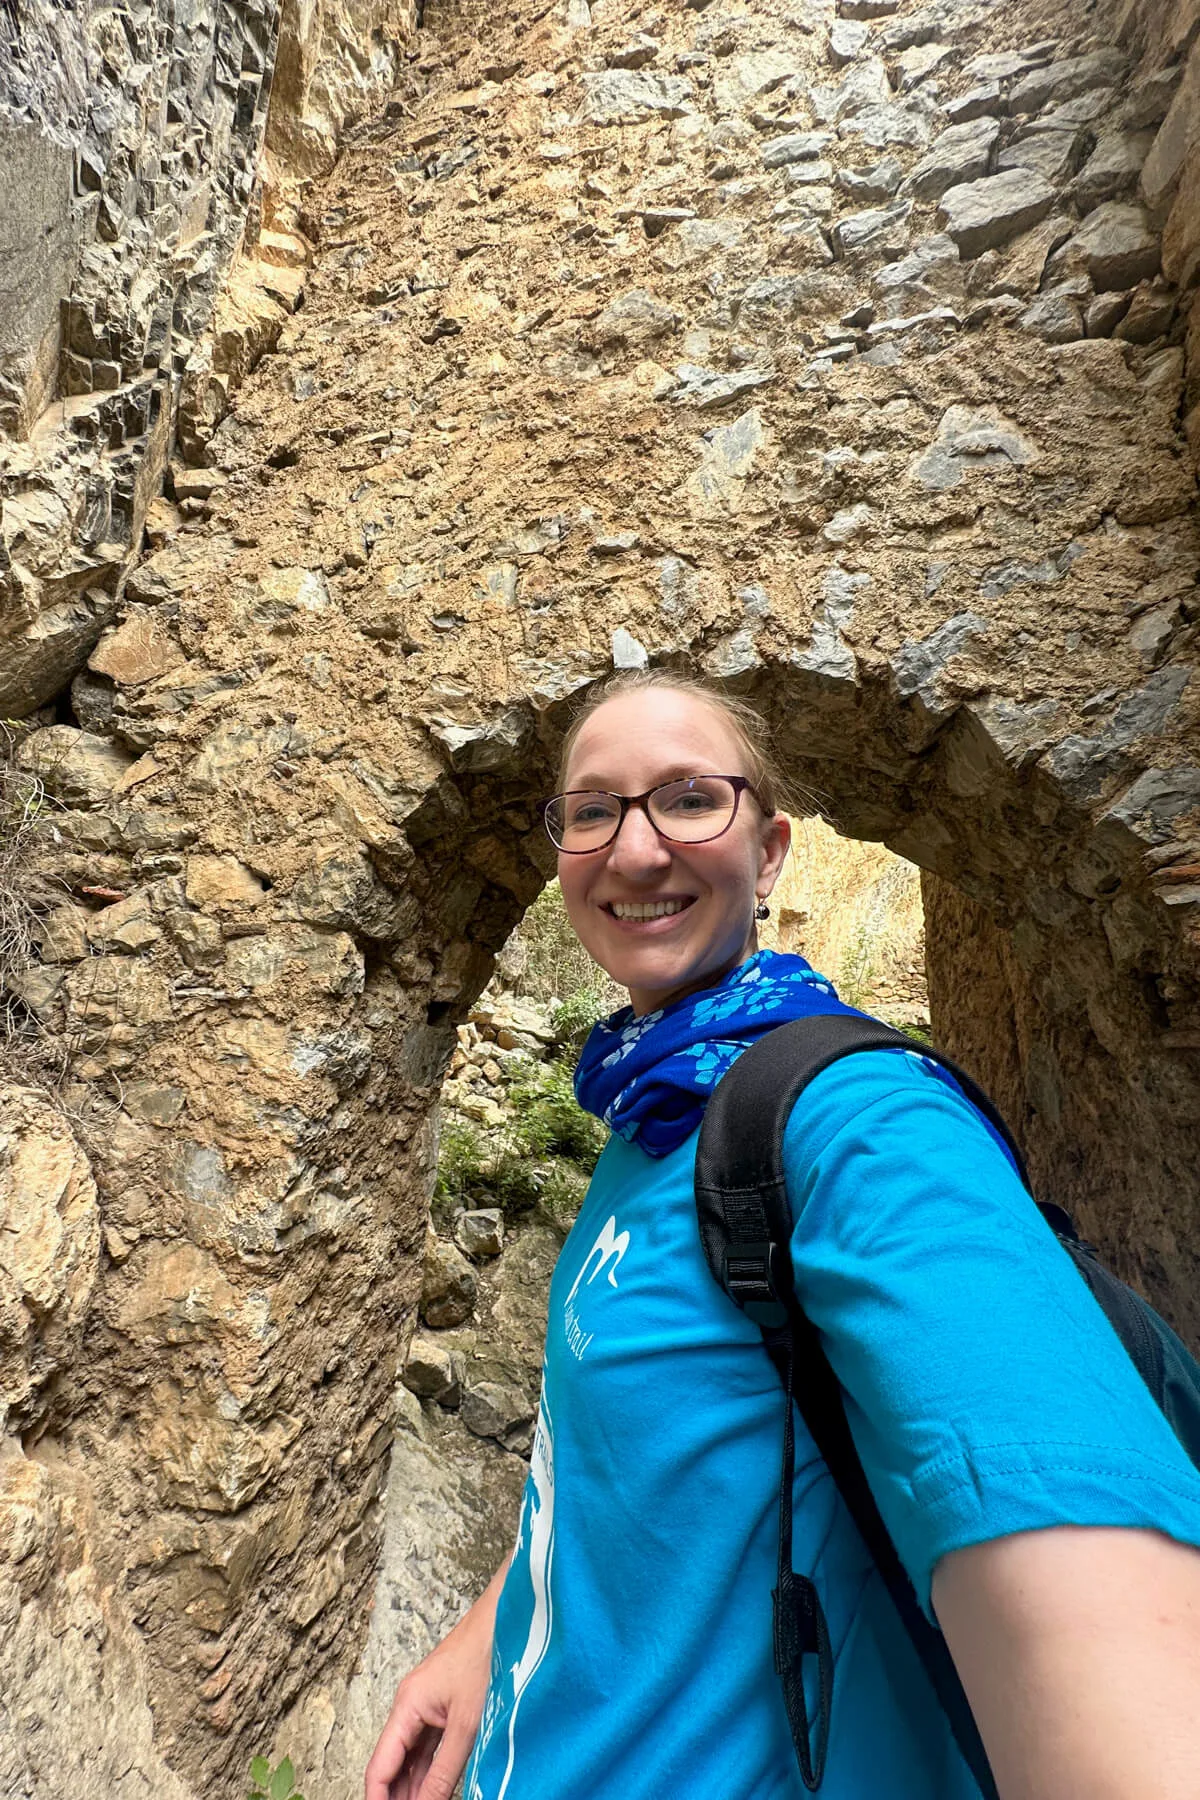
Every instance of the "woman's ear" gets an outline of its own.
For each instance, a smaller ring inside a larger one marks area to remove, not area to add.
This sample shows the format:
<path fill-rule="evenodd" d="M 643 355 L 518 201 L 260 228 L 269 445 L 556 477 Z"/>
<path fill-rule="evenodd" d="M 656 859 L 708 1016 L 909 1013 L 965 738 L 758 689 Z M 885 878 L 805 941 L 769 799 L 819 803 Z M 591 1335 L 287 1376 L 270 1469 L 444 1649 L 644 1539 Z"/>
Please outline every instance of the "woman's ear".
<path fill-rule="evenodd" d="M 791 821 L 784 813 L 775 813 L 764 825 L 758 877 L 756 884 L 756 893 L 759 899 L 765 899 L 771 892 L 778 878 L 789 850 L 791 839 Z"/>

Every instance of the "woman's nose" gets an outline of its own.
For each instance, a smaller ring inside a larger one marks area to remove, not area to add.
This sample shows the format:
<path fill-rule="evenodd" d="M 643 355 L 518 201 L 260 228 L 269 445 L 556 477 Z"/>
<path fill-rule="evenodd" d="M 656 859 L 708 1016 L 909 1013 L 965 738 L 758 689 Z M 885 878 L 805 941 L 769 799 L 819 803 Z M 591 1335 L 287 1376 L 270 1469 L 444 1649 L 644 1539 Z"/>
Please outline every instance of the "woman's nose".
<path fill-rule="evenodd" d="M 629 807 L 609 850 L 609 866 L 631 873 L 638 869 L 660 869 L 670 861 L 670 849 L 654 828 L 643 807 Z"/>

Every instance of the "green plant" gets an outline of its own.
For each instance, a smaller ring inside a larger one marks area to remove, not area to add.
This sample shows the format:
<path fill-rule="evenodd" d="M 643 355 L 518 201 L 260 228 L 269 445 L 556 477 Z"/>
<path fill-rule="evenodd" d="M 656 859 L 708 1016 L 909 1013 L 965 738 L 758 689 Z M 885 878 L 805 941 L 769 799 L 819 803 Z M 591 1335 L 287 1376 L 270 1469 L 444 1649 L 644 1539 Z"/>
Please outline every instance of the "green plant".
<path fill-rule="evenodd" d="M 285 1756 L 273 1770 L 267 1758 L 260 1755 L 253 1758 L 250 1767 L 251 1787 L 246 1800 L 305 1800 L 295 1787 L 295 1772 L 291 1759 Z"/>
<path fill-rule="evenodd" d="M 610 1011 L 606 995 L 597 982 L 574 989 L 554 1013 L 552 1021 L 557 1045 L 565 1049 L 579 1045 L 599 1019 Z"/>
<path fill-rule="evenodd" d="M 487 1165 L 488 1154 L 481 1131 L 461 1119 L 451 1119 L 441 1133 L 435 1191 L 435 1198 L 453 1202 L 464 1202 L 474 1192 Z"/>
<path fill-rule="evenodd" d="M 934 1042 L 930 1028 L 919 1022 L 885 1017 L 881 1014 L 882 1021 L 923 1044 L 932 1046 Z"/>
<path fill-rule="evenodd" d="M 557 1224 L 569 1224 L 580 1203 L 588 1178 L 608 1137 L 604 1125 L 580 1108 L 574 1096 L 570 1067 L 558 1060 L 529 1064 L 508 1089 L 505 1126 L 489 1136 L 464 1120 L 452 1119 L 446 1124 L 441 1139 L 433 1205 L 435 1224 L 448 1225 L 455 1210 L 498 1205 L 508 1220 L 538 1208 Z"/>
<path fill-rule="evenodd" d="M 533 1065 L 529 1072 L 508 1090 L 513 1119 L 509 1132 L 514 1149 L 528 1156 L 567 1158 L 590 1174 L 608 1137 L 607 1130 L 600 1121 L 580 1107 L 575 1097 L 571 1070 L 563 1061 L 553 1060 Z"/>
<path fill-rule="evenodd" d="M 851 1007 L 862 1007 L 869 1003 L 875 975 L 873 934 L 861 924 L 853 933 L 843 955 L 836 985 L 840 998 Z"/>
<path fill-rule="evenodd" d="M 6 721 L 0 721 L 0 984 L 27 967 L 32 957 L 35 916 L 25 896 L 23 873 L 30 851 L 32 838 L 40 826 L 47 803 L 44 785 L 36 774 L 18 766 L 15 758 L 16 730 Z"/>
<path fill-rule="evenodd" d="M 0 1069 L 7 1077 L 59 1094 L 65 1069 L 64 1045 L 53 1041 L 22 996 L 22 979 L 35 963 L 40 909 L 35 902 L 37 841 L 52 828 L 50 799 L 41 772 L 21 766 L 17 753 L 26 728 L 18 721 L 0 720 Z"/>

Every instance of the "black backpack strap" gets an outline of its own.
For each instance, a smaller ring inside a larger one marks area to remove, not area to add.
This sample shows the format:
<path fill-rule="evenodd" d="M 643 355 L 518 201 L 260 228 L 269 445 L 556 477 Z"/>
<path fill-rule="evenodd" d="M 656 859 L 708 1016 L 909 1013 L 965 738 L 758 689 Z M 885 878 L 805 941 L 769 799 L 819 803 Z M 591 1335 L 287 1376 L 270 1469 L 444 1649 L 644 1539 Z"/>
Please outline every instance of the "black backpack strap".
<path fill-rule="evenodd" d="M 944 1638 L 925 1616 L 869 1487 L 848 1423 L 841 1388 L 814 1328 L 795 1296 L 790 1253 L 792 1222 L 782 1155 L 784 1131 L 797 1098 L 818 1072 L 845 1056 L 871 1049 L 900 1048 L 914 1051 L 944 1066 L 1009 1145 L 1024 1180 L 1025 1162 L 998 1113 L 976 1084 L 943 1055 L 887 1026 L 858 1014 L 827 1014 L 790 1022 L 771 1031 L 745 1051 L 718 1084 L 707 1106 L 696 1157 L 695 1186 L 701 1241 L 714 1278 L 759 1327 L 788 1395 L 780 1517 L 779 1575 L 775 1596 L 775 1656 L 802 1776 L 810 1789 L 819 1785 L 824 1765 L 832 1682 L 827 1628 L 812 1581 L 791 1571 L 792 1414 L 793 1370 L 801 1372 L 794 1399 L 892 1598 L 984 1800 L 997 1800 L 997 1790 L 973 1716 Z M 803 1693 L 802 1658 L 816 1653 L 820 1678 L 820 1741 L 815 1753 Z"/>

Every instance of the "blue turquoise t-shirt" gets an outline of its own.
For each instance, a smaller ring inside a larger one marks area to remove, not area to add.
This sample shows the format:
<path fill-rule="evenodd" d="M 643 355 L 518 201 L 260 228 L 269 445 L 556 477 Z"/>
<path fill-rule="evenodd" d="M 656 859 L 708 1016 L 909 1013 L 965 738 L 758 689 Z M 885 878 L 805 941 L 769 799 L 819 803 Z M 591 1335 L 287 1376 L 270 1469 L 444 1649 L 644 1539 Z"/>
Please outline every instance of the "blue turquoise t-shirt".
<path fill-rule="evenodd" d="M 802 1800 L 803 1793 L 772 1660 L 771 1593 L 775 1577 L 782 1393 L 758 1332 L 716 1287 L 701 1253 L 692 1189 L 696 1135 L 660 1161 L 616 1137 L 606 1147 L 552 1280 L 542 1399 L 514 1558 L 497 1607 L 491 1688 L 465 1787 L 466 1800 L 640 1800 L 717 1795 L 723 1800 Z M 1152 1527 L 1200 1544 L 1200 1480 L 1080 1278 L 973 1108 L 914 1056 L 885 1052 L 855 1055 L 821 1074 L 796 1104 L 785 1140 L 797 1289 L 845 1389 L 850 1420 L 876 1499 L 925 1606 L 936 1562 L 951 1550 L 1013 1532 L 1064 1523 Z M 836 1678 L 823 1800 L 979 1800 L 881 1583 L 802 1423 L 797 1421 L 794 1565 L 818 1582 L 836 1654 Z"/>

